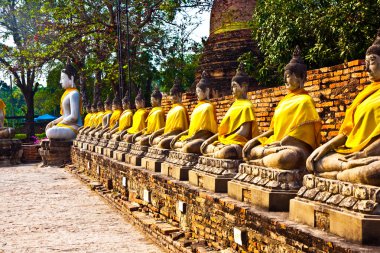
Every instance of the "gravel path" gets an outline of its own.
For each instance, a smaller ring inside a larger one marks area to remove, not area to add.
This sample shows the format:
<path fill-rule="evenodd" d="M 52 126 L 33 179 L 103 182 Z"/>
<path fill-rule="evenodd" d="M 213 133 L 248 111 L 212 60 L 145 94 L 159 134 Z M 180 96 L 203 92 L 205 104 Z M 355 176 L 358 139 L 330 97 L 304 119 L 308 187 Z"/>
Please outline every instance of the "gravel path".
<path fill-rule="evenodd" d="M 72 175 L 61 168 L 40 168 L 34 164 L 4 168 L 0 168 L 0 252 L 101 252 L 128 252 L 158 253 L 163 251 L 113 209 L 106 204 L 93 192 Z"/>

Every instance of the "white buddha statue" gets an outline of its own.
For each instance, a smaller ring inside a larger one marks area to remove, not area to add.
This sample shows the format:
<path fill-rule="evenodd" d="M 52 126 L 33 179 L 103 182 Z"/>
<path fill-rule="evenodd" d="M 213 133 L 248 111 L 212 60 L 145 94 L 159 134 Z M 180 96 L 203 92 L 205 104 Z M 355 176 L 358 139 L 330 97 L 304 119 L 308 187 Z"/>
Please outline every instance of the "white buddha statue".
<path fill-rule="evenodd" d="M 80 93 L 76 88 L 74 82 L 74 78 L 76 71 L 74 67 L 68 62 L 65 69 L 62 70 L 60 83 L 65 91 L 61 98 L 61 117 L 49 123 L 46 128 L 46 134 L 49 139 L 71 140 L 75 139 L 79 129 L 82 125 L 82 120 L 80 114 Z"/>

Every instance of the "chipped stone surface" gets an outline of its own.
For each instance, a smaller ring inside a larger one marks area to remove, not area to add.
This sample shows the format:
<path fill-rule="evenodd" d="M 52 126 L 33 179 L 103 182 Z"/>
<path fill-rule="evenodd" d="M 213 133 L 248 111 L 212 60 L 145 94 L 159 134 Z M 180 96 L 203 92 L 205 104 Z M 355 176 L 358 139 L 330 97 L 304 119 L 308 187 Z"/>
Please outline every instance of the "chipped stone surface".
<path fill-rule="evenodd" d="M 164 252 L 154 244 L 113 209 L 103 202 L 100 197 L 63 169 L 59 168 L 44 167 L 40 168 L 36 165 L 29 165 L 4 168 L 0 168 L 0 194 L 1 198 L 0 213 L 0 252 L 127 252 Z"/>

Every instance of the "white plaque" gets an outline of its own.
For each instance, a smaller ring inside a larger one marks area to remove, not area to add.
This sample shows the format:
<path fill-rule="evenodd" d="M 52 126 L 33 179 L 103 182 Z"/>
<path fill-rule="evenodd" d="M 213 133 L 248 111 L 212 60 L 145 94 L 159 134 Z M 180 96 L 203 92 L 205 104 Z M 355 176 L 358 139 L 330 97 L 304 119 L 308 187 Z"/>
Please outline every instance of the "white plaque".
<path fill-rule="evenodd" d="M 122 186 L 125 187 L 127 186 L 127 181 L 126 177 L 123 177 L 122 180 Z"/>
<path fill-rule="evenodd" d="M 243 246 L 243 237 L 242 235 L 243 231 L 238 228 L 234 227 L 234 242 L 241 246 Z"/>
<path fill-rule="evenodd" d="M 143 195 L 143 199 L 145 202 L 150 203 L 150 196 L 151 198 L 150 193 L 151 195 L 150 191 L 149 191 L 145 189 L 144 190 Z"/>
<path fill-rule="evenodd" d="M 182 201 L 179 201 L 178 203 L 178 207 L 181 213 L 186 213 L 186 203 Z"/>
<path fill-rule="evenodd" d="M 100 167 L 101 166 L 97 165 L 97 174 L 100 175 Z"/>

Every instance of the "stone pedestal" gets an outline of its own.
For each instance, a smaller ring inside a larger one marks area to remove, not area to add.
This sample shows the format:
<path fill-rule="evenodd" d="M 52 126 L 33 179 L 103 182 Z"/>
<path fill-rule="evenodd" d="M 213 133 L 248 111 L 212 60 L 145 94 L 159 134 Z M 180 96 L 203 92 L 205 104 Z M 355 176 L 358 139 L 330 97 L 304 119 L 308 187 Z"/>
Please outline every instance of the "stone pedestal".
<path fill-rule="evenodd" d="M 147 153 L 146 153 L 144 158 L 142 158 L 141 162 L 141 166 L 149 170 L 156 172 L 161 172 L 161 164 L 165 161 L 168 156 L 170 150 L 153 147 L 149 147 Z"/>
<path fill-rule="evenodd" d="M 123 162 L 125 161 L 125 157 L 126 155 L 131 149 L 132 144 L 127 142 L 121 141 L 120 141 L 118 145 L 118 146 L 117 150 L 113 151 L 113 159 L 115 159 L 119 161 Z"/>
<path fill-rule="evenodd" d="M 96 137 L 89 137 L 88 136 L 89 140 L 87 147 L 87 150 L 93 152 L 95 152 L 95 149 L 99 142 L 99 139 Z"/>
<path fill-rule="evenodd" d="M 289 211 L 289 201 L 296 196 L 297 192 L 302 187 L 302 178 L 305 173 L 303 170 L 290 170 L 288 171 L 269 168 L 244 163 L 239 165 L 239 173 L 235 176 L 233 180 L 228 182 L 228 194 L 229 196 L 238 200 L 248 202 L 261 207 L 269 211 Z"/>
<path fill-rule="evenodd" d="M 188 181 L 189 179 L 189 171 L 195 167 L 198 162 L 199 155 L 195 154 L 178 152 L 179 151 L 170 151 L 168 157 L 165 162 L 162 163 L 161 168 L 161 173 L 165 175 L 169 176 L 181 181 Z"/>
<path fill-rule="evenodd" d="M 132 143 L 131 148 L 129 153 L 125 155 L 125 162 L 131 165 L 136 166 L 141 166 L 141 159 L 146 156 L 145 155 L 147 152 L 149 147 L 147 146 L 142 146 L 137 144 L 133 144 Z"/>
<path fill-rule="evenodd" d="M 116 149 L 117 149 L 119 145 L 119 141 L 114 140 L 110 139 L 109 141 L 108 139 L 108 143 L 107 145 L 103 150 L 103 155 L 104 155 L 110 158 L 113 158 L 113 154 Z"/>
<path fill-rule="evenodd" d="M 303 181 L 303 186 L 298 192 L 296 198 L 290 201 L 290 219 L 294 221 L 306 224 L 332 233 L 352 241 L 364 244 L 380 245 L 379 237 L 380 231 L 380 187 L 359 184 L 355 184 L 322 178 L 311 175 L 305 175 Z"/>
<path fill-rule="evenodd" d="M 198 164 L 196 165 L 194 170 L 189 171 L 189 180 L 192 185 L 198 186 L 214 192 L 225 193 L 227 192 L 227 185 L 228 181 L 232 180 L 237 173 L 239 165 L 241 162 L 241 160 L 219 159 L 200 156 L 198 160 Z"/>
<path fill-rule="evenodd" d="M 4 166 L 8 166 L 18 164 L 20 163 L 20 159 L 22 155 L 22 150 L 21 141 L 17 139 L 0 139 L 0 167 Z"/>
<path fill-rule="evenodd" d="M 109 140 L 104 138 L 100 138 L 102 139 L 99 139 L 99 141 L 96 147 L 95 148 L 95 152 L 99 154 L 103 154 L 104 156 L 104 149 L 107 147 L 108 143 Z"/>
<path fill-rule="evenodd" d="M 73 141 L 61 140 L 56 140 L 50 139 L 52 140 L 46 140 L 42 141 L 41 146 L 42 147 L 38 150 L 42 158 L 43 165 L 48 166 L 63 166 L 71 162 L 71 148 L 73 144 Z"/>

